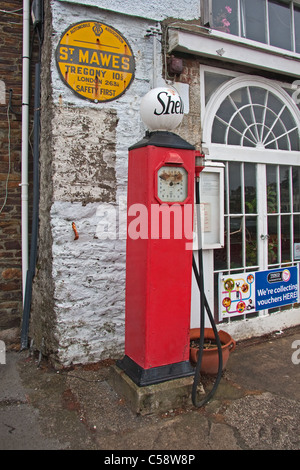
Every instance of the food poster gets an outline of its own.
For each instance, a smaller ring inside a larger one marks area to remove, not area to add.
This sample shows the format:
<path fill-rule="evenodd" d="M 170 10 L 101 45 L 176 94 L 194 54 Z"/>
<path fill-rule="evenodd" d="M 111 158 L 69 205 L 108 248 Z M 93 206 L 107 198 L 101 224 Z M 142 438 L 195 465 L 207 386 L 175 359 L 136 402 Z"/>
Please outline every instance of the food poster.
<path fill-rule="evenodd" d="M 263 271 L 251 272 L 225 276 L 220 273 L 219 282 L 219 292 L 220 306 L 219 304 L 220 320 L 239 315 L 244 315 L 265 309 L 276 308 L 285 305 L 296 303 L 299 301 L 299 274 L 298 276 L 299 265 L 295 266 Z"/>
<path fill-rule="evenodd" d="M 219 310 L 221 319 L 253 312 L 255 311 L 255 290 L 254 286 L 255 278 L 255 273 L 244 273 L 236 275 L 228 275 L 224 277 L 221 273 L 219 285 L 220 287 L 220 293 L 219 297 L 220 301 L 220 305 Z"/>

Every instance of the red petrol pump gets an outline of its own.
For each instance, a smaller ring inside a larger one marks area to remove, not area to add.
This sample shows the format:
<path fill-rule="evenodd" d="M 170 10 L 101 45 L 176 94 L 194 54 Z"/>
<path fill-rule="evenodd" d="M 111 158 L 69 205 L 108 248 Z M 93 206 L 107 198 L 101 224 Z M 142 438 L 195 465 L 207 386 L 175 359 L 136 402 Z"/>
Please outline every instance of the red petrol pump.
<path fill-rule="evenodd" d="M 192 251 L 186 249 L 186 244 L 191 242 L 192 234 L 192 225 L 185 227 L 185 209 L 192 215 L 193 205 L 195 150 L 176 136 L 162 132 L 154 132 L 137 145 L 130 149 L 129 158 L 128 220 L 126 285 L 125 357 L 130 358 L 131 368 L 126 371 L 133 373 L 132 378 L 138 385 L 144 385 L 193 374 L 193 370 L 189 362 L 189 343 L 192 261 Z M 130 233 L 130 225 L 136 218 L 135 210 L 140 211 L 140 224 L 144 223 L 148 230 L 140 237 L 134 239 Z M 180 234 L 178 230 L 176 224 L 180 225 Z"/>
<path fill-rule="evenodd" d="M 167 129 L 181 121 L 183 114 L 182 100 L 174 89 L 157 88 L 151 91 L 146 97 L 146 110 L 154 120 L 154 124 L 146 120 L 149 127 L 156 127 L 156 130 L 147 133 L 143 140 L 129 148 L 128 179 L 127 220 L 126 276 L 125 343 L 125 356 L 118 364 L 137 385 L 142 386 L 194 374 L 194 370 L 189 361 L 189 345 L 192 263 L 192 253 L 195 162 L 195 147 Z M 157 130 L 160 126 L 165 130 Z"/>
<path fill-rule="evenodd" d="M 141 108 L 142 118 L 150 130 L 141 141 L 129 148 L 127 214 L 126 279 L 125 314 L 125 356 L 116 363 L 138 386 L 152 385 L 172 379 L 194 375 L 193 400 L 196 406 L 196 389 L 199 378 L 189 360 L 190 334 L 191 286 L 193 268 L 201 294 L 201 312 L 202 332 L 204 328 L 204 308 L 208 308 L 203 286 L 202 251 L 199 249 L 199 270 L 193 258 L 193 223 L 195 182 L 203 168 L 203 161 L 194 147 L 176 134 L 169 132 L 181 122 L 183 115 L 183 105 L 181 99 L 173 88 L 157 88 L 149 92 L 142 101 Z M 198 227 L 200 224 L 200 201 L 197 200 L 199 216 Z M 195 370 L 199 377 L 199 363 Z"/>

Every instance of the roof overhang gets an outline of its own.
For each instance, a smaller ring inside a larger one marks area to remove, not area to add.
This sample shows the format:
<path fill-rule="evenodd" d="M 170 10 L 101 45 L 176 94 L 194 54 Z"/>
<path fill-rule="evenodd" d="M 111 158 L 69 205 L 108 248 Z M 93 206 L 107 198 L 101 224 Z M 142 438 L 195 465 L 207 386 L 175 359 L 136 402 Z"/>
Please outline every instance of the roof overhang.
<path fill-rule="evenodd" d="M 300 74 L 300 55 L 284 50 L 241 38 L 235 36 L 204 28 L 199 28 L 199 31 L 193 30 L 186 30 L 170 25 L 169 32 L 168 52 L 182 52 L 218 60 L 225 62 L 240 64 L 256 68 L 283 74 L 299 78 Z"/>

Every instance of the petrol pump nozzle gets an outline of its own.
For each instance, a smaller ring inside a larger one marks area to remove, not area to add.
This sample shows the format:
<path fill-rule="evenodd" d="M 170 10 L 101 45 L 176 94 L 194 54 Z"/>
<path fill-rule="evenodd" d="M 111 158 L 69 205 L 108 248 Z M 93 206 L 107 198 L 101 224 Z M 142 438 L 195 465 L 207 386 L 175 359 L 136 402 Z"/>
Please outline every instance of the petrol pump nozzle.
<path fill-rule="evenodd" d="M 200 151 L 196 151 L 195 154 L 195 175 L 198 179 L 200 174 L 204 168 L 205 164 L 205 155 L 200 153 Z"/>

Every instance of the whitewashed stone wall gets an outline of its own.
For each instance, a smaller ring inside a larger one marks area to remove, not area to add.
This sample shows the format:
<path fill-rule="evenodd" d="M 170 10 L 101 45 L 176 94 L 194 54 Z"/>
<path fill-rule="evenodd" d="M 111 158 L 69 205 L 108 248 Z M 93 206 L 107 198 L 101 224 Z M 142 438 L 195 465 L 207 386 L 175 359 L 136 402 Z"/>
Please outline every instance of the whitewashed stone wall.
<path fill-rule="evenodd" d="M 41 349 L 58 363 L 64 365 L 97 361 L 109 357 L 116 357 L 122 355 L 124 342 L 125 261 L 125 239 L 128 147 L 142 138 L 145 130 L 139 115 L 140 98 L 155 84 L 163 85 L 160 41 L 156 40 L 157 68 L 153 82 L 153 64 L 154 38 L 147 36 L 148 27 L 161 28 L 157 20 L 165 18 L 169 11 L 164 3 L 155 1 L 143 3 L 143 12 L 152 19 L 147 19 L 128 15 L 129 11 L 138 14 L 141 10 L 139 2 L 101 2 L 101 7 L 108 7 L 110 11 L 89 6 L 99 2 L 64 2 L 53 0 L 48 3 L 43 60 L 41 172 L 40 231 L 38 268 L 34 285 L 31 329 L 36 348 Z M 91 19 L 111 25 L 123 34 L 133 49 L 136 63 L 135 78 L 130 87 L 120 99 L 106 103 L 91 103 L 76 96 L 60 79 L 55 62 L 55 50 L 62 33 L 70 24 Z M 191 16 L 191 11 L 181 2 L 172 2 L 173 9 L 170 15 Z M 113 11 L 115 4 L 123 11 L 125 6 L 127 16 Z M 116 236 L 104 232 L 115 226 L 117 230 Z M 80 237 L 74 240 L 73 221 Z M 110 216 L 111 226 L 106 226 L 105 213 Z M 174 4 L 180 7 L 177 13 Z"/>
<path fill-rule="evenodd" d="M 138 1 L 132 0 L 70 0 L 58 0 L 67 3 L 81 3 L 82 5 L 93 6 L 110 11 L 122 13 L 128 15 L 160 21 L 166 18 L 171 18 L 188 20 L 197 19 L 200 17 L 200 6 L 201 0 L 151 0 L 142 0 Z"/>

